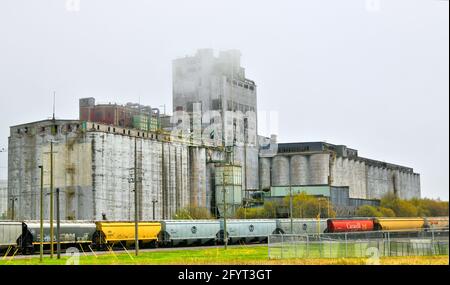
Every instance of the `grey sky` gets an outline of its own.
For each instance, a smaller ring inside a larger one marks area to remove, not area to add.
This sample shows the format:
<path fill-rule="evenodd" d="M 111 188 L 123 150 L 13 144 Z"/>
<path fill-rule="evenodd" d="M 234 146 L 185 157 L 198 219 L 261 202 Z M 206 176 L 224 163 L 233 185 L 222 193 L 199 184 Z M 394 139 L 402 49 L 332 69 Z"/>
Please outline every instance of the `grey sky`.
<path fill-rule="evenodd" d="M 449 10 L 447 1 L 429 0 L 381 0 L 372 5 L 364 0 L 293 1 L 231 0 L 189 0 L 140 1 L 80 0 L 80 11 L 66 11 L 66 0 L 1 0 L 0 5 L 0 147 L 7 147 L 9 126 L 51 117 L 53 89 L 57 92 L 57 118 L 78 118 L 78 97 L 92 96 L 103 102 L 118 102 L 139 101 L 156 107 L 165 103 L 171 109 L 172 96 L 171 60 L 195 52 L 197 48 L 240 49 L 248 78 L 255 80 L 258 86 L 258 109 L 279 111 L 279 140 L 283 142 L 296 141 L 326 141 L 358 149 L 361 156 L 409 166 L 421 174 L 422 196 L 449 199 L 449 128 L 448 123 L 449 63 Z M 0 180 L 7 177 L 7 155 L 0 152 Z"/>

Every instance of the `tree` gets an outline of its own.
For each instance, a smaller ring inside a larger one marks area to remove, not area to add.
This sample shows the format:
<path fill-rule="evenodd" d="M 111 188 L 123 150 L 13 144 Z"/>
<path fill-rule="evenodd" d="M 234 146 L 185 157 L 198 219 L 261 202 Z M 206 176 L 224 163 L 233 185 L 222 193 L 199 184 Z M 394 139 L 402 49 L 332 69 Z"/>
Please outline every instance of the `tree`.
<path fill-rule="evenodd" d="M 421 216 L 448 216 L 449 212 L 449 205 L 448 201 L 440 201 L 439 199 L 435 200 L 434 200 L 426 198 L 422 199 L 412 199 L 411 202 L 418 208 L 420 213 L 418 214 Z"/>
<path fill-rule="evenodd" d="M 408 201 L 404 200 L 399 200 L 396 206 L 397 207 L 393 209 L 396 214 L 396 216 L 401 217 L 414 217 L 418 216 L 418 211 L 414 204 Z"/>
<path fill-rule="evenodd" d="M 418 208 L 411 201 L 403 200 L 398 197 L 394 194 L 390 192 L 381 199 L 381 207 L 391 209 L 395 214 L 395 216 L 400 217 L 411 217 L 418 216 L 419 212 Z"/>
<path fill-rule="evenodd" d="M 263 212 L 263 216 L 266 218 L 276 218 L 277 216 L 277 209 L 279 206 L 279 204 L 275 202 L 266 202 L 265 204 L 264 202 Z"/>
<path fill-rule="evenodd" d="M 378 209 L 379 213 L 380 211 L 381 217 L 395 217 L 395 213 L 392 209 L 383 207 L 379 207 Z"/>
<path fill-rule="evenodd" d="M 390 192 L 388 193 L 382 197 L 380 203 L 381 207 L 393 209 L 396 208 L 397 202 L 398 204 L 399 199 L 394 193 Z"/>
<path fill-rule="evenodd" d="M 320 217 L 324 218 L 328 217 L 328 212 L 330 217 L 335 217 L 336 214 L 332 207 L 331 203 L 326 199 L 320 199 L 313 196 L 308 195 L 304 192 L 293 195 L 292 199 L 292 203 L 293 207 L 292 214 L 293 218 L 317 218 L 320 211 Z M 286 196 L 283 200 L 284 207 L 290 210 L 290 196 Z"/>
<path fill-rule="evenodd" d="M 174 216 L 174 219 L 212 219 L 213 217 L 210 212 L 207 208 L 203 208 L 191 207 L 189 208 L 185 208 L 177 211 Z"/>
<path fill-rule="evenodd" d="M 384 215 L 375 207 L 370 205 L 364 205 L 362 206 L 361 206 L 357 209 L 356 214 L 359 217 L 380 217 Z"/>

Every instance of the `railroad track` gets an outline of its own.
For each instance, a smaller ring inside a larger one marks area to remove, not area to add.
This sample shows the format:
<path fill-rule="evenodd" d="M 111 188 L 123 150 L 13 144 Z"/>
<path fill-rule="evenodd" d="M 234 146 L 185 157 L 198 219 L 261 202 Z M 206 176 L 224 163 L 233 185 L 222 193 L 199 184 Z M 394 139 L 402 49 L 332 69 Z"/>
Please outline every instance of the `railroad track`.
<path fill-rule="evenodd" d="M 139 252 L 162 252 L 167 251 L 190 250 L 208 249 L 217 248 L 223 248 L 223 245 L 212 245 L 210 246 L 199 246 L 177 247 L 171 247 L 149 248 L 145 248 L 139 249 Z M 78 246 L 77 249 L 80 250 L 80 255 L 92 256 L 93 255 L 107 255 L 112 253 L 109 251 L 93 251 L 93 252 L 88 249 L 88 251 L 84 250 L 84 254 Z M 249 243 L 251 244 L 240 244 L 228 245 L 228 248 L 238 248 L 252 246 L 267 246 L 267 243 L 253 243 L 255 244 Z M 134 256 L 134 248 L 125 249 L 121 248 L 116 248 L 112 250 L 117 254 L 122 254 L 127 252 Z M 17 255 L 13 257 L 13 259 L 26 259 L 37 258 L 41 255 L 37 254 L 30 255 Z M 50 250 L 44 250 L 44 256 L 50 256 Z M 61 256 L 66 256 L 66 249 L 61 249 Z M 56 249 L 54 253 L 56 259 Z M 10 256 L 6 258 L 11 258 Z"/>

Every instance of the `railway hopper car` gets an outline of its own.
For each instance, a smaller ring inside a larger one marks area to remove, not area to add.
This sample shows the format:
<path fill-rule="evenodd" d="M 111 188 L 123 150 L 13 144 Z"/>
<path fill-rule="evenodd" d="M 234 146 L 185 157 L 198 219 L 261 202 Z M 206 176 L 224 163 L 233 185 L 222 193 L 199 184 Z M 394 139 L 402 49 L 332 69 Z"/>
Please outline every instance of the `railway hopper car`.
<path fill-rule="evenodd" d="M 374 230 L 391 231 L 397 231 L 412 230 L 423 229 L 425 225 L 425 218 L 374 218 Z"/>
<path fill-rule="evenodd" d="M 373 231 L 375 227 L 374 220 L 372 219 L 328 219 L 327 222 L 327 227 L 326 232 L 330 233 L 347 232 Z"/>
<path fill-rule="evenodd" d="M 61 245 L 88 244 L 92 243 L 92 238 L 96 228 L 94 222 L 74 221 L 62 221 L 60 224 L 60 241 Z M 26 221 L 22 223 L 22 231 L 18 240 L 18 244 L 24 254 L 32 254 L 39 245 L 41 240 L 40 233 L 40 221 Z M 43 244 L 46 246 L 50 245 L 51 238 L 50 231 L 50 223 L 47 221 L 43 223 Z M 53 223 L 53 240 L 56 245 L 57 227 L 56 223 Z"/>
<path fill-rule="evenodd" d="M 103 248 L 107 245 L 112 246 L 119 244 L 126 246 L 135 243 L 135 222 L 121 222 L 99 221 L 95 223 L 96 229 L 92 239 L 93 245 L 98 248 Z M 138 222 L 138 239 L 140 244 L 156 247 L 158 240 L 158 236 L 161 230 L 161 222 Z"/>
<path fill-rule="evenodd" d="M 159 237 L 159 244 L 168 246 L 166 245 L 176 246 L 182 244 L 188 245 L 195 244 L 200 244 L 202 245 L 215 243 L 220 229 L 220 222 L 217 220 L 165 220 L 161 222 L 161 231 Z"/>
<path fill-rule="evenodd" d="M 448 229 L 449 227 L 449 217 L 429 217 L 425 218 L 425 226 L 426 228 L 437 229 Z"/>
<path fill-rule="evenodd" d="M 0 221 L 0 250 L 4 250 L 12 247 L 16 247 L 18 239 L 22 233 L 22 223 L 20 222 Z"/>
<path fill-rule="evenodd" d="M 292 234 L 313 234 L 322 233 L 326 230 L 327 220 L 309 219 L 292 219 L 292 227 L 293 231 Z M 277 225 L 277 233 L 284 234 L 291 234 L 291 219 L 277 219 L 276 223 Z"/>
<path fill-rule="evenodd" d="M 245 242 L 261 242 L 267 240 L 269 235 L 276 233 L 277 226 L 275 219 L 260 219 L 238 220 L 231 219 L 226 222 L 228 242 L 230 243 Z M 222 244 L 224 241 L 224 222 L 222 219 L 220 222 L 220 231 L 218 235 L 218 239 Z"/>

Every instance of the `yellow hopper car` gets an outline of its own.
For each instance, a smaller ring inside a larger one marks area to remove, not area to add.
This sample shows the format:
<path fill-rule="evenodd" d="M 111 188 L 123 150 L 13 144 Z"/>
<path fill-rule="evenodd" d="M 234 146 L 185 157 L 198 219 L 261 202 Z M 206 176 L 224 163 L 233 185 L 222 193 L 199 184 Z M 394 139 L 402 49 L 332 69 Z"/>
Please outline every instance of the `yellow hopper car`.
<path fill-rule="evenodd" d="M 426 227 L 429 228 L 444 229 L 448 229 L 449 225 L 449 217 L 427 217 L 426 220 Z"/>
<path fill-rule="evenodd" d="M 122 222 L 100 221 L 96 223 L 96 231 L 93 237 L 93 244 L 98 247 L 102 247 L 105 245 L 113 245 L 121 243 L 123 246 L 135 242 L 135 222 Z M 156 247 L 158 240 L 158 236 L 161 230 L 161 223 L 157 222 L 139 222 L 138 239 L 141 244 L 150 244 Z"/>
<path fill-rule="evenodd" d="M 392 231 L 410 230 L 415 229 L 422 229 L 424 226 L 425 222 L 424 218 L 374 218 L 375 230 Z"/>

